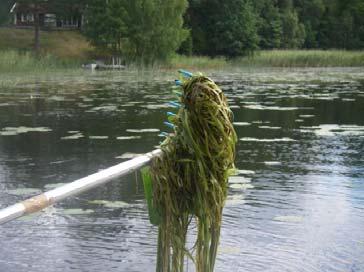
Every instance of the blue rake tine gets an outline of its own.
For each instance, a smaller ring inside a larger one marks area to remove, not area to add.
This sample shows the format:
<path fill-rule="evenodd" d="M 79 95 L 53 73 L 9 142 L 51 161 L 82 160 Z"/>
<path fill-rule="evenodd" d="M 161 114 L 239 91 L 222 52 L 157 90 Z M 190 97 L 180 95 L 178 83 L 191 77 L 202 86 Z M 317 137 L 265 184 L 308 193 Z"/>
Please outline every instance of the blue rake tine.
<path fill-rule="evenodd" d="M 168 137 L 169 135 L 170 134 L 166 132 L 162 132 L 157 136 L 162 137 Z"/>
<path fill-rule="evenodd" d="M 174 129 L 175 127 L 172 123 L 168 122 L 162 122 L 168 127 Z"/>
<path fill-rule="evenodd" d="M 176 108 L 180 108 L 181 106 L 182 105 L 178 103 L 173 101 L 169 101 L 168 104 L 173 107 Z"/>
<path fill-rule="evenodd" d="M 167 116 L 176 116 L 176 114 L 171 112 L 167 112 Z"/>
<path fill-rule="evenodd" d="M 184 77 L 189 78 L 193 77 L 193 74 L 191 72 L 181 69 L 177 71 L 184 76 Z"/>

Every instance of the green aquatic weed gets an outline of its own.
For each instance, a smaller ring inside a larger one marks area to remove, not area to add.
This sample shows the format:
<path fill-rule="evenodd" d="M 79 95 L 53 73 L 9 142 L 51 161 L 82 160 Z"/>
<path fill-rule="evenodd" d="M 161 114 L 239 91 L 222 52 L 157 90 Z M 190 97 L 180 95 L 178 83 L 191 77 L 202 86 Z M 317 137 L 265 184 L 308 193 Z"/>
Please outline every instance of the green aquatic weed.
<path fill-rule="evenodd" d="M 222 90 L 210 79 L 202 75 L 198 75 L 182 81 L 182 91 L 179 97 L 181 106 L 177 114 L 169 118 L 170 122 L 174 124 L 174 133 L 169 135 L 161 145 L 162 155 L 153 160 L 150 171 L 153 182 L 153 195 L 148 198 L 153 200 L 153 221 L 159 223 L 157 271 L 162 272 L 173 271 L 182 272 L 184 268 L 184 257 L 187 256 L 194 261 L 197 272 L 209 272 L 214 270 L 214 266 L 220 234 L 222 211 L 226 200 L 229 175 L 234 171 L 235 145 L 237 139 L 232 122 L 232 114 Z M 188 229 L 193 218 L 197 225 L 197 237 L 193 249 L 186 249 L 186 240 Z"/>

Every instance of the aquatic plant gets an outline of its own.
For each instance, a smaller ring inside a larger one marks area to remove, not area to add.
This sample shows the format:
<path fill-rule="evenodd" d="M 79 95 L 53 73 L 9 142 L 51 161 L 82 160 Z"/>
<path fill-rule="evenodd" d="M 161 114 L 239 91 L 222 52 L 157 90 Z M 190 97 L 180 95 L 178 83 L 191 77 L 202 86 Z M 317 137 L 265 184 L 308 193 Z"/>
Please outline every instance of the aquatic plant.
<path fill-rule="evenodd" d="M 164 272 L 171 271 L 182 272 L 184 267 L 184 257 L 188 256 L 195 263 L 196 271 L 203 272 L 213 271 L 220 234 L 222 212 L 227 194 L 228 177 L 234 171 L 235 145 L 237 138 L 232 123 L 232 113 L 228 106 L 225 96 L 219 87 L 210 79 L 202 75 L 193 76 L 187 73 L 188 78 L 177 82 L 182 88 L 182 92 L 176 92 L 179 97 L 179 102 L 171 102 L 172 106 L 179 107 L 178 114 L 168 113 L 169 122 L 165 122 L 167 126 L 172 127 L 175 133 L 165 134 L 166 138 L 161 145 L 163 155 L 153 160 L 150 171 L 151 175 L 143 174 L 145 180 L 154 181 L 147 186 L 147 198 L 154 200 L 149 205 L 152 223 L 159 224 L 157 271 Z M 189 225 L 194 217 L 197 225 L 197 236 L 195 246 L 190 250 L 186 248 L 186 239 Z"/>

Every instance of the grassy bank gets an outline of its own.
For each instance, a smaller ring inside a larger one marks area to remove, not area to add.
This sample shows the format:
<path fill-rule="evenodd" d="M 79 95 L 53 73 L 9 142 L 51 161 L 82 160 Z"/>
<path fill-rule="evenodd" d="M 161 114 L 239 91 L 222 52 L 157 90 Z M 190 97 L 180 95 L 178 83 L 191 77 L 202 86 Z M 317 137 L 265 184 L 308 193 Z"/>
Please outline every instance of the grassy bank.
<path fill-rule="evenodd" d="M 48 54 L 37 57 L 31 52 L 25 52 L 10 50 L 0 51 L 0 73 L 26 72 L 39 72 L 59 70 L 78 69 L 82 66 L 80 60 L 74 59 L 64 59 L 58 58 L 52 55 Z"/>
<path fill-rule="evenodd" d="M 40 33 L 41 55 L 51 55 L 60 59 L 71 60 L 69 59 L 81 61 L 87 60 L 93 49 L 84 37 L 77 31 L 41 31 Z M 5 28 L 0 28 L 0 50 L 1 51 L 11 50 L 24 51 L 29 51 L 33 48 L 34 40 L 34 29 L 27 29 Z"/>
<path fill-rule="evenodd" d="M 227 60 L 223 58 L 215 58 L 191 56 L 191 57 L 176 55 L 178 56 L 173 57 L 169 64 L 169 68 L 186 68 L 209 69 L 233 67 L 355 67 L 364 66 L 364 51 L 323 50 L 271 50 L 267 51 L 258 51 L 252 56 L 240 58 L 232 60 Z"/>
<path fill-rule="evenodd" d="M 90 62 L 93 57 L 98 56 L 103 56 L 102 52 L 97 54 L 94 48 L 90 45 L 82 34 L 77 31 L 41 31 L 40 35 L 41 39 L 41 56 L 37 59 L 30 53 L 33 46 L 34 35 L 34 31 L 30 29 L 0 28 L 0 68 L 0 72 L 18 72 L 39 70 L 40 71 L 47 71 L 55 69 L 60 69 L 79 68 L 82 63 Z M 194 56 L 189 57 L 187 56 L 175 55 L 167 64 L 155 65 L 159 68 L 176 69 L 181 68 L 201 70 L 212 69 L 218 69 L 244 67 L 343 67 L 364 66 L 364 51 L 322 50 L 271 50 L 269 51 L 258 51 L 252 56 L 240 58 L 233 60 L 227 60 L 224 58 L 214 58 Z"/>
<path fill-rule="evenodd" d="M 277 67 L 347 67 L 364 66 L 364 51 L 355 51 L 333 50 L 272 50 L 268 51 L 261 51 L 250 57 L 241 58 L 232 62 L 233 65 L 244 66 L 254 66 Z"/>
<path fill-rule="evenodd" d="M 93 49 L 84 37 L 77 31 L 40 31 L 40 40 L 41 48 L 39 57 L 35 57 L 32 51 L 34 40 L 34 29 L 19 29 L 2 27 L 0 30 L 0 55 L 0 73 L 49 71 L 80 68 L 82 63 L 87 61 L 92 53 Z"/>

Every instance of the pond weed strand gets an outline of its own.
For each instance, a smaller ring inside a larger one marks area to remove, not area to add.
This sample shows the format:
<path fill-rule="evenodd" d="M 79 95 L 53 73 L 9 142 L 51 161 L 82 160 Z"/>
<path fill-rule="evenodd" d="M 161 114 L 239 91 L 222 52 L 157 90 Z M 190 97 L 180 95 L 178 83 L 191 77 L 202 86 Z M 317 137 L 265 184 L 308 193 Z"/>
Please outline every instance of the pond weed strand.
<path fill-rule="evenodd" d="M 169 121 L 173 123 L 174 133 L 167 136 L 161 146 L 163 154 L 152 162 L 151 171 L 153 182 L 153 204 L 159 214 L 159 225 L 157 271 L 173 271 L 182 272 L 184 268 L 184 257 L 188 256 L 194 263 L 198 272 L 206 272 L 213 271 L 218 247 L 223 209 L 227 195 L 228 177 L 234 171 L 235 145 L 237 138 L 232 122 L 232 114 L 222 90 L 210 79 L 201 75 L 180 80 L 183 91 L 179 99 L 180 107 L 176 116 L 169 114 Z M 189 226 L 193 218 L 196 218 L 197 230 L 197 236 L 195 244 L 192 250 L 186 249 L 186 239 Z"/>

